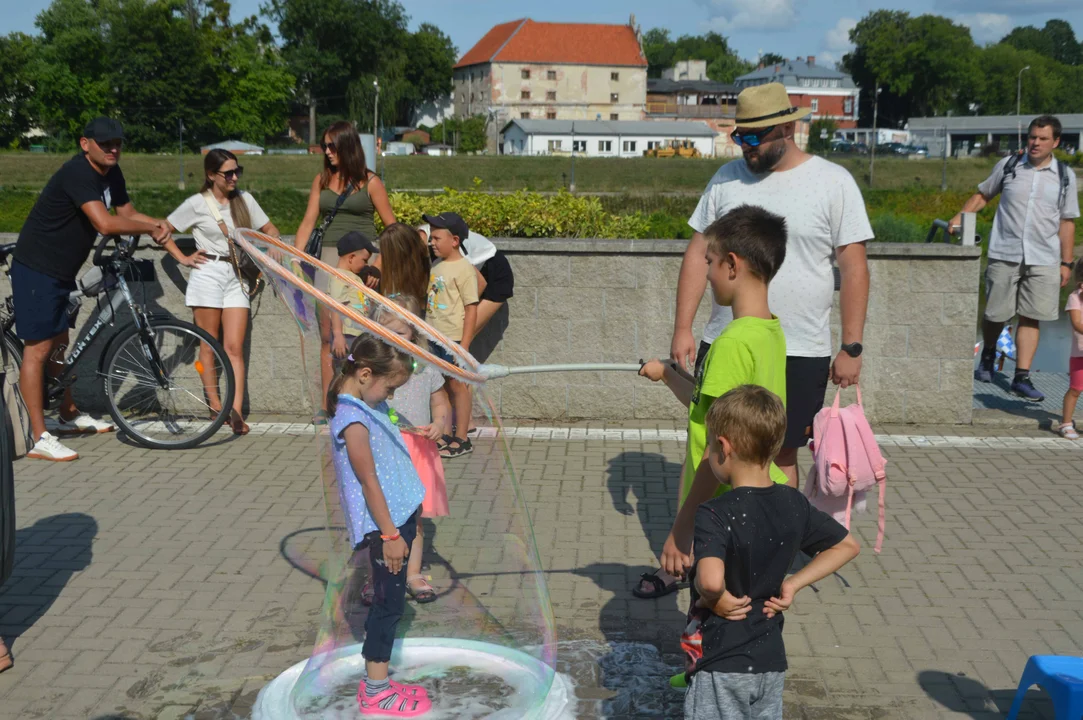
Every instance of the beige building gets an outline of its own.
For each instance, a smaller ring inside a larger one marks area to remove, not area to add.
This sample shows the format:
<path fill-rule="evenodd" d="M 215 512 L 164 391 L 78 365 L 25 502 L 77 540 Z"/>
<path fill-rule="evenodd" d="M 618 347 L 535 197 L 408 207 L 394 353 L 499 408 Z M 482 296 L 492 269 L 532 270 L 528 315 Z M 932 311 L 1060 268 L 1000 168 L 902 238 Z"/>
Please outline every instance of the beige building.
<path fill-rule="evenodd" d="M 526 19 L 494 26 L 455 66 L 453 81 L 455 110 L 458 117 L 486 115 L 490 123 L 490 152 L 496 152 L 499 142 L 497 132 L 511 120 L 590 120 L 619 121 L 644 119 L 647 90 L 647 63 L 633 19 L 629 25 L 541 23 Z"/>

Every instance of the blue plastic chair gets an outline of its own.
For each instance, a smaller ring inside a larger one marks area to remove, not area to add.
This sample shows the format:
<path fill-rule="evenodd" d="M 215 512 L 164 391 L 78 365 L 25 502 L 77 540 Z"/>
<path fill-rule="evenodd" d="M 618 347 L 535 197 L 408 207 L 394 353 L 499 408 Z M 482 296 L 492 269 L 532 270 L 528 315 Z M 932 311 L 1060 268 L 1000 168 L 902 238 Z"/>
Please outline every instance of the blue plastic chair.
<path fill-rule="evenodd" d="M 1048 694 L 1053 702 L 1056 720 L 1081 720 L 1083 716 L 1083 658 L 1067 656 L 1043 655 L 1036 655 L 1029 658 L 1020 681 L 1012 706 L 1007 716 L 1007 720 L 1015 720 L 1020 710 L 1024 697 L 1031 686 L 1036 684 L 1041 686 Z"/>

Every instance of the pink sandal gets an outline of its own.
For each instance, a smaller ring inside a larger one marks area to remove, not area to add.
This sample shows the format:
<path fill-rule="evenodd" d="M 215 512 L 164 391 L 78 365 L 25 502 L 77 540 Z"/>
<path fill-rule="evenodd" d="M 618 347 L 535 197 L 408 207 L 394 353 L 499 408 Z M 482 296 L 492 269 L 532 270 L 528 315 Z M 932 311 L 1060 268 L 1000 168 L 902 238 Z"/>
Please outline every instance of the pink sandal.
<path fill-rule="evenodd" d="M 360 713 L 364 715 L 380 715 L 390 717 L 418 717 L 432 710 L 432 703 L 423 687 L 406 685 L 392 682 L 390 687 L 376 696 L 370 697 L 365 693 L 365 686 L 362 682 L 357 695 Z M 389 707 L 381 707 L 388 699 L 392 700 Z"/>

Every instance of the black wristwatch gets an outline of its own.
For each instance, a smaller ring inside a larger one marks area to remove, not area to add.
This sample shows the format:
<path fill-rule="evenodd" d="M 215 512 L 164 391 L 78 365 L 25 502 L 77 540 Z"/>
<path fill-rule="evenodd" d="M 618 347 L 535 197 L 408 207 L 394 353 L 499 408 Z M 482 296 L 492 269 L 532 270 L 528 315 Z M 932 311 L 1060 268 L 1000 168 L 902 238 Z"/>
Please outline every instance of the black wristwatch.
<path fill-rule="evenodd" d="M 1066 262 L 1062 261 L 1060 266 L 1067 268 L 1071 270 L 1074 266 L 1074 262 Z"/>
<path fill-rule="evenodd" d="M 857 358 L 862 354 L 863 350 L 862 344 L 858 342 L 847 344 L 841 344 L 841 350 L 845 352 L 853 358 Z"/>

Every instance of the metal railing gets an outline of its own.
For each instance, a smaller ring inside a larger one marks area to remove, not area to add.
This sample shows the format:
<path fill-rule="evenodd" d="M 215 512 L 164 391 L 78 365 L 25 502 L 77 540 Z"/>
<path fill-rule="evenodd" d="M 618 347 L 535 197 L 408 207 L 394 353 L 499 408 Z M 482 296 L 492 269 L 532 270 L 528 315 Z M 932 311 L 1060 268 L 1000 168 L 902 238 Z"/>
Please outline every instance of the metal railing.
<path fill-rule="evenodd" d="M 950 244 L 960 244 L 966 246 L 972 246 L 981 243 L 981 236 L 976 233 L 976 213 L 963 213 L 960 225 L 955 227 L 955 234 L 947 221 L 940 219 L 934 219 L 924 243 L 932 243 L 936 241 L 937 232 L 941 233 L 941 241 Z"/>

